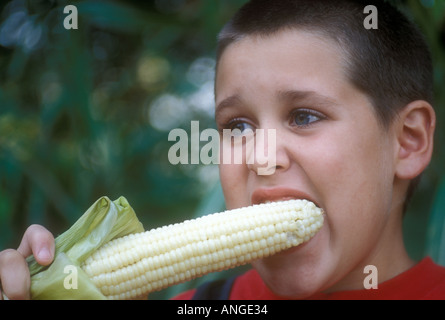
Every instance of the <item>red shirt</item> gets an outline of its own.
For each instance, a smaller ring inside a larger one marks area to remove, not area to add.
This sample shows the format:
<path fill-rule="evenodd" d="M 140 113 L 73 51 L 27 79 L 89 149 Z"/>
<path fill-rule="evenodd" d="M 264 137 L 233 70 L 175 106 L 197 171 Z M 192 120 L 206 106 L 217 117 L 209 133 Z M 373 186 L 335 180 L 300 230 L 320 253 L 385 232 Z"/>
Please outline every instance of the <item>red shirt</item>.
<path fill-rule="evenodd" d="M 410 269 L 387 281 L 378 284 L 378 289 L 369 289 L 333 292 L 328 294 L 322 293 L 316 294 L 308 299 L 340 300 L 355 300 L 359 299 L 366 300 L 379 299 L 383 300 L 398 299 L 420 300 L 421 299 L 445 299 L 445 268 L 434 263 L 431 258 L 427 257 Z M 276 300 L 282 298 L 272 293 L 264 283 L 256 270 L 252 269 L 241 275 L 234 282 L 230 295 L 230 300 Z M 191 299 L 196 289 L 181 294 L 174 298 L 180 300 L 187 300 Z"/>

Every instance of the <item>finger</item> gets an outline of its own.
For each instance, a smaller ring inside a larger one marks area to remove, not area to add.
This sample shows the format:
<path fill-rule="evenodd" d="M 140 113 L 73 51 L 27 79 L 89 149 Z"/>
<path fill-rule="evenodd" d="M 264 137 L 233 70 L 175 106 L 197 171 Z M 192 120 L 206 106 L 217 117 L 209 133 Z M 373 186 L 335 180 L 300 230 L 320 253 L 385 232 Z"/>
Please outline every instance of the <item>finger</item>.
<path fill-rule="evenodd" d="M 0 283 L 0 301 L 3 300 L 9 300 L 9 299 L 4 293 L 2 289 L 1 282 Z"/>
<path fill-rule="evenodd" d="M 25 258 L 17 251 L 12 249 L 8 249 L 0 252 L 0 281 L 3 293 L 5 295 L 10 299 L 14 300 L 19 299 L 30 299 L 30 276 L 28 267 Z"/>
<path fill-rule="evenodd" d="M 28 255 L 33 254 L 37 262 L 41 265 L 48 265 L 53 261 L 55 249 L 55 244 L 53 235 L 47 229 L 42 226 L 38 225 L 31 225 L 25 232 L 19 247 L 17 251 L 25 257 L 30 256 Z"/>

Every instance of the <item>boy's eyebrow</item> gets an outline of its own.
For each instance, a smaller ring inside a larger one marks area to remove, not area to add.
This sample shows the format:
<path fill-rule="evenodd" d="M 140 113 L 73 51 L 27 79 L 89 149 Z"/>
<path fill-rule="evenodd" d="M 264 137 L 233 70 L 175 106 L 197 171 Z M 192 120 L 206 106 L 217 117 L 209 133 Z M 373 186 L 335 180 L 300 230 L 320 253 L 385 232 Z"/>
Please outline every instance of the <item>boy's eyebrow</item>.
<path fill-rule="evenodd" d="M 283 91 L 278 91 L 277 96 L 279 100 L 288 102 L 292 102 L 296 103 L 297 102 L 301 103 L 308 102 L 315 103 L 321 105 L 332 106 L 339 105 L 333 98 L 311 91 L 289 90 Z"/>
<path fill-rule="evenodd" d="M 308 103 L 322 105 L 330 106 L 334 106 L 339 105 L 333 98 L 317 93 L 313 91 L 295 90 L 285 90 L 283 91 L 278 91 L 276 95 L 280 101 L 286 102 L 297 103 Z M 216 105 L 215 110 L 215 118 L 217 118 L 219 113 L 226 108 L 231 107 L 235 107 L 241 104 L 242 100 L 238 94 L 235 94 L 224 99 Z"/>
<path fill-rule="evenodd" d="M 228 107 L 239 105 L 241 102 L 241 100 L 238 94 L 236 94 L 224 99 L 216 105 L 215 112 L 215 117 L 224 109 Z"/>

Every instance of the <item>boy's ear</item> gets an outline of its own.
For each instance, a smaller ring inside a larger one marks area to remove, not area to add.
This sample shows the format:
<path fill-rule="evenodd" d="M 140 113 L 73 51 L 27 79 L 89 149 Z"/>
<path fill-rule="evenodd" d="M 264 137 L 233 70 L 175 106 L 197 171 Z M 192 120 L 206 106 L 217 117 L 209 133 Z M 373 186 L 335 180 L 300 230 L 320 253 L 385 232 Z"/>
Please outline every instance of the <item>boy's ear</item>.
<path fill-rule="evenodd" d="M 433 139 L 436 122 L 436 118 L 434 110 L 428 102 L 421 100 L 417 100 L 405 106 L 399 114 L 398 120 L 396 120 L 397 126 L 397 135 L 398 149 L 396 169 L 396 176 L 402 179 L 412 179 L 418 176 L 429 164 L 432 156 L 433 148 Z"/>

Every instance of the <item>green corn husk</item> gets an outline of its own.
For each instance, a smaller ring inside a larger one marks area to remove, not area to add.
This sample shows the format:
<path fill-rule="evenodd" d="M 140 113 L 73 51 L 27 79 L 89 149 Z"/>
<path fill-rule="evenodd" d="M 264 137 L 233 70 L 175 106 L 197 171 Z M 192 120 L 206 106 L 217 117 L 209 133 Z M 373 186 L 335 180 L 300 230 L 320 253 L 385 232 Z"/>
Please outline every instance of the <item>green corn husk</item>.
<path fill-rule="evenodd" d="M 54 262 L 48 267 L 40 266 L 35 260 L 33 256 L 27 258 L 31 276 L 31 298 L 36 300 L 43 299 L 105 299 L 105 297 L 92 283 L 80 267 L 81 263 L 102 245 L 111 240 L 133 233 L 143 232 L 144 228 L 126 199 L 122 197 L 113 201 L 106 197 L 101 197 L 74 223 L 72 227 L 55 239 L 56 248 Z"/>

